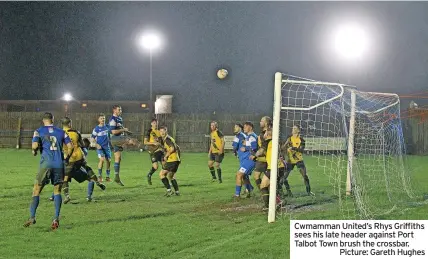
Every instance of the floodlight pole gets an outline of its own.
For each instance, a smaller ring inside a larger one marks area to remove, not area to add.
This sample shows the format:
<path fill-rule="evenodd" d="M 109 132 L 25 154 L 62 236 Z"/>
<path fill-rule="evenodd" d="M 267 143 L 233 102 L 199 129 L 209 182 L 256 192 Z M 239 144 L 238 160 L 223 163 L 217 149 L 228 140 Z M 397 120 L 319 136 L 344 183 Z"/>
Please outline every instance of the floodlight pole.
<path fill-rule="evenodd" d="M 64 110 L 66 118 L 68 116 L 68 112 L 69 104 L 67 100 L 64 105 Z"/>
<path fill-rule="evenodd" d="M 150 103 L 149 107 L 150 116 L 153 117 L 154 106 L 152 90 L 153 90 L 152 81 L 152 48 L 151 46 L 149 50 L 150 56 L 150 95 L 149 99 Z"/>

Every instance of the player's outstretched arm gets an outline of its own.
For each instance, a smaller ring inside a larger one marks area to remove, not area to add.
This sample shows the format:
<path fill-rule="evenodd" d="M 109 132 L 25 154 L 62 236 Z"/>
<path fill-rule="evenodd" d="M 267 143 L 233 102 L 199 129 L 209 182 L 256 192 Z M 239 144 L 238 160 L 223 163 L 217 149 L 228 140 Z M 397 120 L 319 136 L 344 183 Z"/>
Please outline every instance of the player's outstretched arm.
<path fill-rule="evenodd" d="M 265 155 L 265 151 L 264 147 L 262 147 L 258 149 L 256 153 L 252 156 L 250 156 L 250 159 L 255 160 L 257 158 Z"/>

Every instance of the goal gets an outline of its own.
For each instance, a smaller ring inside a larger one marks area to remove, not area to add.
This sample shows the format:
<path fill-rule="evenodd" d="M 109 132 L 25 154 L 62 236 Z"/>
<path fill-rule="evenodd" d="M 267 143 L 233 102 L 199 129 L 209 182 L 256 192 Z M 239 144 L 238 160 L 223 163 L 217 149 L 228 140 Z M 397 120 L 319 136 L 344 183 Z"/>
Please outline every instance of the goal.
<path fill-rule="evenodd" d="M 405 150 L 400 114 L 400 100 L 396 94 L 365 92 L 358 91 L 355 87 L 336 83 L 321 82 L 279 73 L 275 73 L 273 118 L 272 155 L 272 164 L 276 164 L 280 153 L 279 143 L 286 139 L 294 125 L 300 126 L 302 136 L 306 142 L 304 158 L 309 178 L 315 177 L 317 181 L 310 184 L 317 200 L 317 184 L 324 186 L 323 192 L 334 198 L 343 218 L 353 219 L 357 218 L 364 219 L 375 218 L 383 214 L 392 212 L 400 204 L 412 196 L 409 179 L 409 174 L 405 167 L 403 157 Z M 276 202 L 276 192 L 277 168 L 273 167 L 271 171 L 270 200 L 268 218 L 268 222 L 275 222 Z M 294 199 L 289 199 L 286 203 L 292 203 Z M 290 182 L 292 189 L 294 182 Z"/>

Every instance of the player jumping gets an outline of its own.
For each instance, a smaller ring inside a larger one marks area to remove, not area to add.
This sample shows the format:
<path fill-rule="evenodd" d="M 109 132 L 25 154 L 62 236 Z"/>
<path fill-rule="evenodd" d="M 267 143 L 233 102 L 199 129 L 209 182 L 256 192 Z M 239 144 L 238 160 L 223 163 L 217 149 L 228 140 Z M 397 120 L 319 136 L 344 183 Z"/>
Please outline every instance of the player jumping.
<path fill-rule="evenodd" d="M 151 122 L 151 128 L 148 130 L 146 135 L 144 139 L 144 145 L 146 145 L 149 153 L 152 165 L 152 167 L 147 175 L 148 184 L 152 186 L 152 176 L 156 171 L 158 168 L 158 162 L 162 164 L 164 154 L 163 149 L 160 143 L 160 136 L 161 138 L 160 132 L 158 129 L 158 122 L 156 118 L 153 118 Z"/>
<path fill-rule="evenodd" d="M 234 197 L 239 199 L 242 187 L 242 183 L 246 177 L 249 177 L 254 169 L 256 163 L 249 157 L 257 151 L 257 135 L 253 131 L 253 124 L 250 122 L 244 122 L 244 132 L 246 136 L 245 141 L 245 145 L 239 148 L 238 153 L 240 164 L 240 168 L 236 175 L 236 185 Z"/>
<path fill-rule="evenodd" d="M 165 162 L 162 169 L 160 173 L 160 177 L 162 182 L 167 190 L 165 196 L 172 196 L 170 181 L 174 189 L 176 195 L 178 196 L 180 195 L 177 181 L 175 175 L 181 162 L 180 153 L 180 147 L 176 144 L 174 139 L 168 135 L 167 127 L 164 126 L 160 128 L 160 134 L 162 138 L 162 143 L 165 151 L 164 158 L 163 158 Z"/>
<path fill-rule="evenodd" d="M 41 127 L 34 132 L 32 142 L 32 152 L 35 157 L 39 149 L 41 156 L 39 169 L 33 189 L 32 200 L 30 207 L 30 219 L 24 224 L 24 228 L 36 223 L 36 211 L 39 204 L 40 197 L 39 197 L 45 185 L 51 182 L 54 186 L 54 193 L 55 215 L 51 227 L 53 229 L 57 229 L 59 226 L 59 218 L 62 201 L 61 190 L 61 185 L 63 181 L 64 171 L 63 144 L 65 144 L 69 150 L 66 161 L 71 156 L 73 147 L 70 139 L 66 133 L 61 129 L 54 126 L 53 125 L 54 116 L 50 113 L 45 113 L 43 116 L 43 122 L 44 126 Z"/>
<path fill-rule="evenodd" d="M 110 176 L 111 154 L 110 140 L 109 133 L 109 129 L 105 122 L 105 116 L 102 112 L 98 116 L 98 120 L 99 124 L 93 129 L 91 137 L 93 142 L 96 142 L 96 147 L 99 160 L 98 165 L 98 181 L 103 182 L 102 173 L 104 162 L 106 163 L 106 181 L 109 182 L 111 181 Z"/>
<path fill-rule="evenodd" d="M 219 183 L 222 183 L 221 167 L 220 166 L 223 160 L 224 156 L 224 147 L 225 143 L 224 140 L 224 136 L 220 130 L 219 131 L 217 122 L 214 121 L 210 123 L 211 134 L 210 132 L 210 136 L 211 140 L 210 147 L 208 156 L 209 158 L 208 165 L 210 172 L 212 176 L 212 180 L 213 182 L 217 180 L 215 172 L 216 168 Z"/>
<path fill-rule="evenodd" d="M 62 122 L 63 130 L 66 132 L 73 144 L 73 149 L 72 154 L 65 168 L 65 176 L 64 178 L 63 189 L 65 197 L 64 204 L 67 204 L 71 199 L 69 193 L 69 183 L 73 177 L 73 179 L 80 183 L 84 181 L 89 181 L 88 186 L 88 191 L 87 200 L 92 202 L 92 195 L 95 183 L 103 190 L 105 190 L 105 186 L 99 182 L 96 176 L 92 170 L 87 164 L 83 150 L 87 148 L 81 136 L 80 132 L 72 128 L 72 120 L 67 117 L 63 117 Z M 68 147 L 64 147 L 64 151 L 69 152 Z"/>
<path fill-rule="evenodd" d="M 114 160 L 115 182 L 122 186 L 124 186 L 119 176 L 121 159 L 121 153 L 123 150 L 123 146 L 127 144 L 136 145 L 137 141 L 128 137 L 123 134 L 129 133 L 129 130 L 123 126 L 123 120 L 121 116 L 122 114 L 122 108 L 118 105 L 113 105 L 113 114 L 109 121 L 109 126 L 111 134 L 111 143 L 113 147 L 114 151 Z"/>

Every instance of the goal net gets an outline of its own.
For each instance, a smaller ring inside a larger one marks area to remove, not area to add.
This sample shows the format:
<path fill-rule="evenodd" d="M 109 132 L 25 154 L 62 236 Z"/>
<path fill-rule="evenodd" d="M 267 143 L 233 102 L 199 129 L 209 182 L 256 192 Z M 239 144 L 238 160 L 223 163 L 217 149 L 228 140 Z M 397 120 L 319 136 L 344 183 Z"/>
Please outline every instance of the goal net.
<path fill-rule="evenodd" d="M 405 151 L 400 116 L 400 104 L 398 96 L 394 94 L 362 92 L 350 86 L 334 83 L 320 82 L 277 73 L 275 77 L 275 97 L 274 104 L 272 165 L 281 154 L 287 161 L 287 152 L 281 153 L 280 144 L 284 142 L 291 133 L 292 127 L 296 125 L 302 129 L 300 133 L 306 143 L 303 158 L 314 196 L 310 198 L 313 204 L 334 203 L 331 208 L 338 207 L 342 218 L 353 219 L 357 218 L 364 219 L 374 218 L 393 211 L 403 202 L 412 196 L 408 172 L 404 166 L 403 156 Z M 293 192 L 297 194 L 294 198 L 286 197 L 287 209 L 291 213 L 294 207 L 305 194 L 305 187 L 302 180 L 289 177 L 289 183 Z M 276 185 L 271 184 L 271 195 L 269 214 L 269 222 L 275 221 L 275 203 Z M 272 168 L 271 183 L 276 182 L 278 168 Z M 300 175 L 299 169 L 295 168 L 290 174 Z"/>

